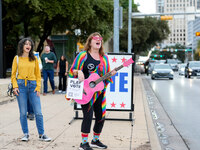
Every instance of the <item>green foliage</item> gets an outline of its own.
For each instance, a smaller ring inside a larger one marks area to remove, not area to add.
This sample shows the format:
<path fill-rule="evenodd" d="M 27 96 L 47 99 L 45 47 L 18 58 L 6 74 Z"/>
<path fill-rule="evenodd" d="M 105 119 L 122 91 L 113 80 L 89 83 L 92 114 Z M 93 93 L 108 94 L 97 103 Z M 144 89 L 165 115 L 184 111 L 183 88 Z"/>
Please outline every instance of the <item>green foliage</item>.
<path fill-rule="evenodd" d="M 101 33 L 104 38 L 104 42 L 105 41 L 109 38 L 112 33 L 113 27 L 113 3 L 110 2 L 106 0 L 97 0 L 93 1 L 90 1 L 92 6 L 93 14 L 87 17 L 86 21 L 82 22 L 82 24 L 77 24 L 77 28 L 81 28 L 82 33 L 80 37 L 81 40 L 82 38 L 82 41 L 85 41 L 89 34 L 93 33 L 91 32 L 96 32 L 96 31 Z"/>
<path fill-rule="evenodd" d="M 119 2 L 121 6 L 121 8 L 122 6 L 124 10 L 128 10 L 129 8 L 129 0 L 119 0 Z M 134 12 L 139 11 L 137 10 L 137 6 L 138 5 L 134 4 L 134 0 L 132 0 L 132 10 L 134 10 Z"/>
<path fill-rule="evenodd" d="M 194 60 L 199 61 L 200 61 L 200 58 L 199 53 L 195 52 L 194 56 Z"/>
<path fill-rule="evenodd" d="M 194 58 L 196 60 L 200 60 L 200 40 L 198 40 L 197 47 L 196 51 L 195 49 Z"/>
<path fill-rule="evenodd" d="M 177 55 L 177 59 L 182 61 L 183 63 L 185 59 L 185 51 L 179 51 L 175 52 L 175 48 L 176 49 L 186 49 L 186 47 L 185 46 L 180 44 L 177 44 L 173 46 L 167 46 L 163 49 L 171 49 L 171 47 L 174 51 L 172 52 L 169 51 L 169 52 L 164 51 L 166 52 L 162 52 L 160 53 L 165 55 L 165 59 L 172 59 L 173 58 L 173 54 L 176 54 Z"/>
<path fill-rule="evenodd" d="M 37 51 L 41 53 L 43 49 L 43 44 L 48 37 L 52 35 L 60 34 L 64 34 L 67 29 L 69 31 L 68 35 L 74 37 L 76 28 L 81 30 L 81 35 L 76 37 L 83 42 L 85 42 L 87 37 L 93 32 L 99 32 L 103 36 L 105 41 L 111 36 L 113 28 L 113 1 L 103 0 L 3 0 L 2 2 L 3 34 L 4 50 L 6 57 L 6 68 L 10 68 L 12 64 L 13 57 L 16 55 L 17 45 L 20 38 L 26 37 L 30 36 L 32 39 L 38 43 L 36 49 Z M 67 54 L 69 58 L 73 58 L 73 53 L 76 51 L 74 47 L 67 50 L 66 54 Z"/>
<path fill-rule="evenodd" d="M 186 49 L 186 47 L 185 46 L 178 43 L 175 45 L 171 46 L 167 46 L 164 48 L 168 48 L 179 49 Z"/>
<path fill-rule="evenodd" d="M 170 32 L 168 25 L 166 21 L 161 21 L 155 18 L 150 17 L 146 17 L 143 19 L 136 18 L 132 19 L 132 52 L 136 53 L 134 54 L 139 54 L 144 51 L 147 51 L 158 43 L 167 38 Z M 128 42 L 128 18 L 126 17 L 124 19 L 124 26 L 122 30 L 120 32 L 120 50 L 123 51 L 127 52 L 128 45 L 127 40 Z M 128 16 L 126 11 L 125 15 Z M 137 9 L 135 8 L 136 10 L 133 11 L 137 11 Z"/>
<path fill-rule="evenodd" d="M 119 0 L 119 2 L 121 6 L 122 8 L 123 6 L 123 9 L 127 10 L 129 7 L 129 0 Z M 133 2 L 132 3 L 133 5 Z"/>
<path fill-rule="evenodd" d="M 113 3 L 106 0 L 61 0 L 63 1 L 57 0 L 4 0 L 2 4 L 3 6 L 3 26 L 4 36 L 4 41 L 6 46 L 10 40 L 13 42 L 9 44 L 14 43 L 14 47 L 16 47 L 16 44 L 19 40 L 20 36 L 25 36 L 23 37 L 31 36 L 35 41 L 39 41 L 40 43 L 37 49 L 40 53 L 42 49 L 42 45 L 46 38 L 52 34 L 63 33 L 68 29 L 73 36 L 75 29 L 81 29 L 81 35 L 79 38 L 85 41 L 86 37 L 93 32 L 100 32 L 105 40 L 109 37 L 112 32 L 113 22 Z"/>
<path fill-rule="evenodd" d="M 200 40 L 198 40 L 197 47 L 197 49 L 200 49 Z"/>

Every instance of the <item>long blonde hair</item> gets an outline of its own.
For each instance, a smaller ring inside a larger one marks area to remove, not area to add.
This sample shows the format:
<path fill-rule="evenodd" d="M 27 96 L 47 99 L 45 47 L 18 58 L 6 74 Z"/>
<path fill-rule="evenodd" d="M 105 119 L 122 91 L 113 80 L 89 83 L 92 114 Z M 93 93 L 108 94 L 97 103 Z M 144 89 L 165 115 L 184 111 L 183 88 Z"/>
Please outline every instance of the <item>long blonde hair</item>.
<path fill-rule="evenodd" d="M 91 41 L 93 36 L 97 36 L 97 35 L 101 37 L 101 35 L 97 32 L 95 32 L 91 34 L 90 33 L 89 37 L 88 37 L 86 42 L 84 46 L 84 50 L 88 52 L 89 50 L 90 52 L 91 47 L 91 45 L 90 47 Z M 99 54 L 102 56 L 104 56 L 105 52 L 104 54 L 103 41 L 103 39 L 101 45 L 101 46 L 99 50 Z"/>

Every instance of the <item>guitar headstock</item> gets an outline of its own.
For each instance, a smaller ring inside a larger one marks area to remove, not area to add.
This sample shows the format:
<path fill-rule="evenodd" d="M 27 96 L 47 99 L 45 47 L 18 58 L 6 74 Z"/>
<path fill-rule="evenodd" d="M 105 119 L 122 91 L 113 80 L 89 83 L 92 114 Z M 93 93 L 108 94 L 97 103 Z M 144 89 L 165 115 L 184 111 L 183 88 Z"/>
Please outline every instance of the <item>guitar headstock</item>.
<path fill-rule="evenodd" d="M 131 59 L 133 58 L 131 58 L 129 59 L 123 63 L 123 66 L 126 67 L 135 62 Z"/>

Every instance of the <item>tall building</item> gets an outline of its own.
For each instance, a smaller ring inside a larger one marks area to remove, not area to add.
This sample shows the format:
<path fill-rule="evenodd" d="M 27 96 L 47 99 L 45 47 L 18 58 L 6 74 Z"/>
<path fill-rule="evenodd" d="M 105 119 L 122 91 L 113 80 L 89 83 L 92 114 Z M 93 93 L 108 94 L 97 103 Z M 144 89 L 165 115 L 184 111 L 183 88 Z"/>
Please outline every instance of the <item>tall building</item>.
<path fill-rule="evenodd" d="M 172 20 L 170 20 L 168 21 L 169 27 L 171 32 L 168 38 L 168 39 L 163 42 L 164 45 L 170 45 L 179 44 L 187 46 L 189 44 L 187 41 L 188 27 L 187 29 L 188 23 L 187 25 L 188 21 L 193 20 L 195 19 L 195 15 L 174 15 Z M 157 13 L 168 13 L 187 12 L 192 12 L 199 11 L 200 9 L 200 0 L 156 0 L 156 9 Z"/>
<path fill-rule="evenodd" d="M 188 37 L 187 42 L 189 47 L 191 47 L 194 51 L 197 47 L 199 39 L 200 41 L 200 36 L 196 36 L 196 32 L 200 32 L 200 17 L 196 17 L 198 18 L 195 18 L 195 20 L 189 21 L 188 24 Z"/>

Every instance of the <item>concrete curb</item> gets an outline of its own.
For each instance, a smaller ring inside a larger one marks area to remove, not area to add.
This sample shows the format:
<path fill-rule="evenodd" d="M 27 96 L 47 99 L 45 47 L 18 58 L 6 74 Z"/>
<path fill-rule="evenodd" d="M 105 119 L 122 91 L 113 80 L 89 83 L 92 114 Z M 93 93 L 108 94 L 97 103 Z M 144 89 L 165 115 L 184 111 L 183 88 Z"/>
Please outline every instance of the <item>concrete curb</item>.
<path fill-rule="evenodd" d="M 160 150 L 162 149 L 161 144 L 159 141 L 159 139 L 157 135 L 156 128 L 155 130 L 154 124 L 152 119 L 151 114 L 147 101 L 146 93 L 144 87 L 144 85 L 141 78 L 140 77 L 140 82 L 141 82 L 143 94 L 142 93 L 143 97 L 143 100 L 145 112 L 146 118 L 147 123 L 148 133 L 149 136 L 152 149 L 153 150 Z"/>

